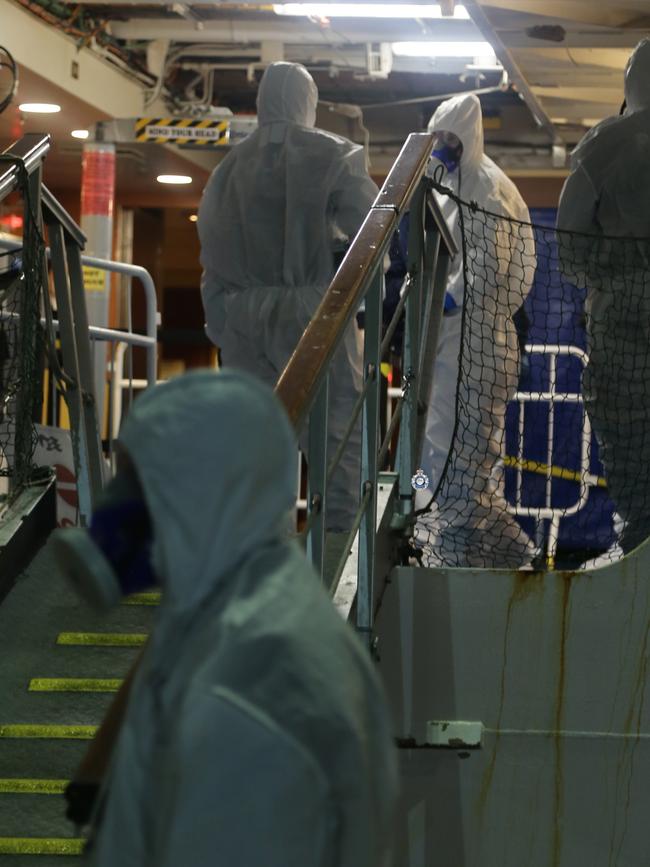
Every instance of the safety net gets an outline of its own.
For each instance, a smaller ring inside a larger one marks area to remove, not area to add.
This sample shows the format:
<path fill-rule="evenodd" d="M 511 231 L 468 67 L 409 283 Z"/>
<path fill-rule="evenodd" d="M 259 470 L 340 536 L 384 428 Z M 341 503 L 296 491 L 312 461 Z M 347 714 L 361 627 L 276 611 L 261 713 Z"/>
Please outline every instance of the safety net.
<path fill-rule="evenodd" d="M 40 231 L 34 220 L 28 218 L 22 243 L 3 243 L 0 247 L 0 510 L 10 502 L 35 476 L 33 457 L 36 444 L 35 421 L 39 420 L 42 401 L 43 352 L 44 347 L 43 334 L 40 322 L 41 310 L 43 239 Z M 22 191 L 28 196 L 26 180 Z"/>
<path fill-rule="evenodd" d="M 591 564 L 607 563 L 637 546 L 650 532 L 650 241 L 580 235 L 555 231 L 555 211 L 534 213 L 535 223 L 522 223 L 461 200 L 440 186 L 435 187 L 463 249 L 451 265 L 430 397 L 422 457 L 426 488 L 416 494 L 418 513 L 414 541 L 423 565 L 495 568 L 549 568 L 557 565 L 576 566 L 593 557 Z"/>

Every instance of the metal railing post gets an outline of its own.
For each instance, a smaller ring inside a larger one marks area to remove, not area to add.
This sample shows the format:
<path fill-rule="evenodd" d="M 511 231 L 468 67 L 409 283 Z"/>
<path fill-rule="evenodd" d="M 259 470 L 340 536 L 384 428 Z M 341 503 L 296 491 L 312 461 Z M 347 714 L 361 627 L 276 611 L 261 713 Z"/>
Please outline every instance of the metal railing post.
<path fill-rule="evenodd" d="M 79 367 L 80 384 L 82 391 L 82 408 L 88 456 L 88 465 L 92 498 L 94 503 L 103 488 L 103 458 L 99 426 L 99 414 L 95 394 L 95 373 L 89 335 L 89 328 L 80 249 L 74 240 L 64 231 L 66 258 L 70 282 L 70 295 L 72 307 L 74 329 Z"/>
<path fill-rule="evenodd" d="M 450 260 L 450 255 L 446 247 L 440 243 L 441 239 L 439 232 L 434 228 L 427 235 L 425 245 L 425 291 L 429 299 L 429 305 L 425 313 L 425 322 L 423 330 L 423 338 L 420 352 L 419 413 L 415 437 L 414 454 L 415 462 L 419 461 L 422 450 L 428 409 L 434 377 L 435 361 L 438 348 L 440 330 L 444 312 L 444 304 Z"/>
<path fill-rule="evenodd" d="M 374 616 L 374 588 L 377 500 L 378 454 L 380 441 L 379 414 L 381 381 L 380 368 L 381 359 L 380 354 L 383 290 L 383 270 L 378 267 L 367 294 L 366 299 L 364 334 L 364 381 L 371 381 L 364 403 L 362 419 L 361 498 L 366 501 L 359 529 L 359 549 L 357 599 L 357 630 L 365 634 L 370 644 Z"/>
<path fill-rule="evenodd" d="M 408 279 L 413 283 L 407 300 L 403 356 L 403 394 L 404 406 L 401 417 L 397 459 L 397 469 L 399 476 L 399 512 L 402 517 L 406 517 L 413 511 L 413 490 L 411 486 L 412 469 L 416 458 L 414 453 L 417 422 L 419 383 L 416 375 L 420 367 L 419 350 L 419 340 L 423 274 L 424 233 L 425 225 L 425 185 L 421 182 L 411 202 L 407 261 L 408 271 Z"/>
<path fill-rule="evenodd" d="M 308 441 L 308 463 L 307 518 L 309 525 L 307 536 L 307 554 L 319 576 L 323 578 L 326 515 L 327 511 L 327 437 L 328 423 L 329 377 L 325 377 L 320 387 L 309 416 Z"/>
<path fill-rule="evenodd" d="M 63 365 L 70 380 L 66 388 L 65 395 L 71 422 L 71 436 L 77 474 L 77 485 L 80 520 L 83 525 L 87 525 L 92 514 L 94 487 L 97 471 L 91 471 L 82 392 L 80 368 L 73 313 L 73 307 L 65 253 L 64 229 L 55 221 L 49 224 L 49 234 L 52 267 L 59 319 Z"/>

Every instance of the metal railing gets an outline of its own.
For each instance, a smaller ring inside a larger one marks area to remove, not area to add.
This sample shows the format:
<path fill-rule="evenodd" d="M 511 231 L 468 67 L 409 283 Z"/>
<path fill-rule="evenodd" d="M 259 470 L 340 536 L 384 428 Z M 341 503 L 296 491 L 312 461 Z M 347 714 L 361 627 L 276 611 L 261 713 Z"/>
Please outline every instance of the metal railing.
<path fill-rule="evenodd" d="M 529 344 L 524 347 L 527 354 L 547 356 L 549 360 L 548 387 L 545 391 L 529 392 L 517 392 L 512 400 L 518 404 L 517 451 L 516 458 L 507 464 L 516 470 L 514 504 L 509 504 L 508 511 L 521 517 L 533 517 L 539 529 L 547 519 L 550 523 L 546 546 L 546 559 L 548 568 L 554 568 L 559 536 L 560 523 L 562 519 L 576 514 L 586 506 L 589 496 L 589 488 L 599 481 L 590 471 L 592 428 L 584 406 L 584 398 L 580 392 L 562 392 L 557 389 L 557 361 L 559 356 L 576 358 L 581 362 L 583 370 L 588 364 L 588 354 L 582 349 L 573 345 Z M 569 506 L 552 507 L 554 477 L 555 404 L 567 405 L 571 403 L 582 406 L 582 422 L 580 434 L 580 466 L 575 472 L 575 480 L 578 484 L 578 495 L 575 503 Z M 529 403 L 548 403 L 548 423 L 546 441 L 546 462 L 535 469 L 545 475 L 544 506 L 527 506 L 522 503 L 523 476 L 528 464 L 524 457 L 525 406 Z"/>
<path fill-rule="evenodd" d="M 371 635 L 376 601 L 376 547 L 379 478 L 398 423 L 400 424 L 393 492 L 396 505 L 392 523 L 396 530 L 407 527 L 413 508 L 412 477 L 421 446 L 425 417 L 421 409 L 428 397 L 443 306 L 448 264 L 457 251 L 425 175 L 433 144 L 433 136 L 425 134 L 410 135 L 368 215 L 279 380 L 276 390 L 298 432 L 309 422 L 307 549 L 317 571 L 323 575 L 327 488 L 355 425 L 361 417 L 362 435 L 360 502 L 331 585 L 334 595 L 346 565 L 348 550 L 357 548 L 356 625 L 360 632 Z M 363 385 L 341 446 L 331 461 L 327 464 L 328 392 L 329 364 L 362 300 L 365 304 Z M 410 212 L 407 279 L 395 313 L 382 338 L 383 259 L 403 213 Z M 403 362 L 404 377 L 400 399 L 383 441 L 380 436 L 380 365 L 402 314 L 406 320 Z"/>
<path fill-rule="evenodd" d="M 87 240 L 79 227 L 42 182 L 42 161 L 49 148 L 49 137 L 31 134 L 24 137 L 5 154 L 9 167 L 0 176 L 0 200 L 16 189 L 25 173 L 29 176 L 28 199 L 25 210 L 25 225 L 35 221 L 41 243 L 38 253 L 31 249 L 22 249 L 23 267 L 38 270 L 42 289 L 41 300 L 44 314 L 40 323 L 46 334 L 51 382 L 51 416 L 56 426 L 58 422 L 59 393 L 63 395 L 70 419 L 70 430 L 76 472 L 79 515 L 82 525 L 88 522 L 95 501 L 104 483 L 105 461 L 100 432 L 104 427 L 98 420 L 97 396 L 95 392 L 94 361 L 91 343 L 107 343 L 110 347 L 110 361 L 105 368 L 109 392 L 109 416 L 106 422 L 109 460 L 112 456 L 115 405 L 113 376 L 114 358 L 117 344 L 126 344 L 129 355 L 136 346 L 145 352 L 145 381 L 147 386 L 155 384 L 157 369 L 157 328 L 159 323 L 155 287 L 150 274 L 139 266 L 91 257 L 81 254 Z M 84 265 L 138 279 L 144 291 L 146 316 L 145 333 L 133 332 L 131 310 L 131 287 L 129 282 L 127 297 L 128 322 L 126 329 L 90 326 L 88 322 L 83 275 Z M 54 319 L 49 300 L 48 260 L 55 292 L 58 319 Z M 2 318 L 21 316 L 2 310 Z M 129 380 L 133 378 L 133 365 L 129 362 Z M 60 356 L 55 350 L 56 340 L 60 340 Z M 36 255 L 41 259 L 37 262 L 28 261 Z M 45 235 L 50 247 L 45 247 Z M 103 410 L 104 394 L 100 398 Z"/>

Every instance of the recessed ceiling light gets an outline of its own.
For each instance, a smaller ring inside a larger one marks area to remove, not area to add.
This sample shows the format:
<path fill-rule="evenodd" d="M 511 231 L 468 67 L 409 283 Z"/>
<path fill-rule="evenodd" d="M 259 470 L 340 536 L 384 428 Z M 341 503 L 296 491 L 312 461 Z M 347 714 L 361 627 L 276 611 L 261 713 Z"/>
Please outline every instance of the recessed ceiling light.
<path fill-rule="evenodd" d="M 192 180 L 191 176 L 183 175 L 164 174 L 157 176 L 157 181 L 162 184 L 181 185 L 191 184 Z"/>
<path fill-rule="evenodd" d="M 19 105 L 19 110 L 25 113 L 56 113 L 61 111 L 61 106 L 57 104 L 45 103 L 23 103 Z"/>
<path fill-rule="evenodd" d="M 196 214 L 192 214 L 189 216 L 189 220 L 192 222 L 197 222 L 198 220 L 198 215 Z"/>
<path fill-rule="evenodd" d="M 441 4 L 389 3 L 286 3 L 273 5 L 274 12 L 279 15 L 304 16 L 319 18 L 356 17 L 361 18 L 417 18 L 426 19 L 447 17 L 442 14 Z M 463 5 L 454 6 L 453 18 L 460 19 L 469 19 L 469 14 Z"/>
<path fill-rule="evenodd" d="M 87 139 L 89 136 L 89 130 L 85 129 L 77 129 L 71 131 L 71 136 L 77 139 Z"/>

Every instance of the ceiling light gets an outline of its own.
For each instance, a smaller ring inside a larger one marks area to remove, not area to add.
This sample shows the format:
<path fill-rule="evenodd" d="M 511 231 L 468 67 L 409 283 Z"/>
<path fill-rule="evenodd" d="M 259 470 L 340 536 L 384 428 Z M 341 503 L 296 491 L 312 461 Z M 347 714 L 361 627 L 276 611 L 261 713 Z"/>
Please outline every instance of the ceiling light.
<path fill-rule="evenodd" d="M 189 220 L 192 222 L 197 222 L 198 220 L 198 215 L 196 214 L 192 214 L 189 216 Z"/>
<path fill-rule="evenodd" d="M 61 106 L 57 104 L 43 103 L 23 103 L 19 105 L 19 110 L 25 113 L 56 113 L 61 111 Z"/>
<path fill-rule="evenodd" d="M 178 185 L 183 185 L 190 184 L 192 180 L 191 176 L 183 175 L 164 174 L 157 176 L 156 180 L 161 184 Z"/>
<path fill-rule="evenodd" d="M 274 13 L 281 15 L 304 16 L 319 18 L 354 17 L 359 18 L 418 18 L 427 19 L 443 17 L 440 4 L 393 3 L 287 3 L 273 5 Z M 454 6 L 454 16 L 443 16 L 458 19 L 469 19 L 469 14 L 463 5 Z"/>
<path fill-rule="evenodd" d="M 444 58 L 472 58 L 480 64 L 496 65 L 496 55 L 491 45 L 485 41 L 459 42 L 398 42 L 392 43 L 393 55 L 413 57 Z"/>
<path fill-rule="evenodd" d="M 89 131 L 86 129 L 77 129 L 71 131 L 71 136 L 77 139 L 87 139 L 89 136 Z"/>

